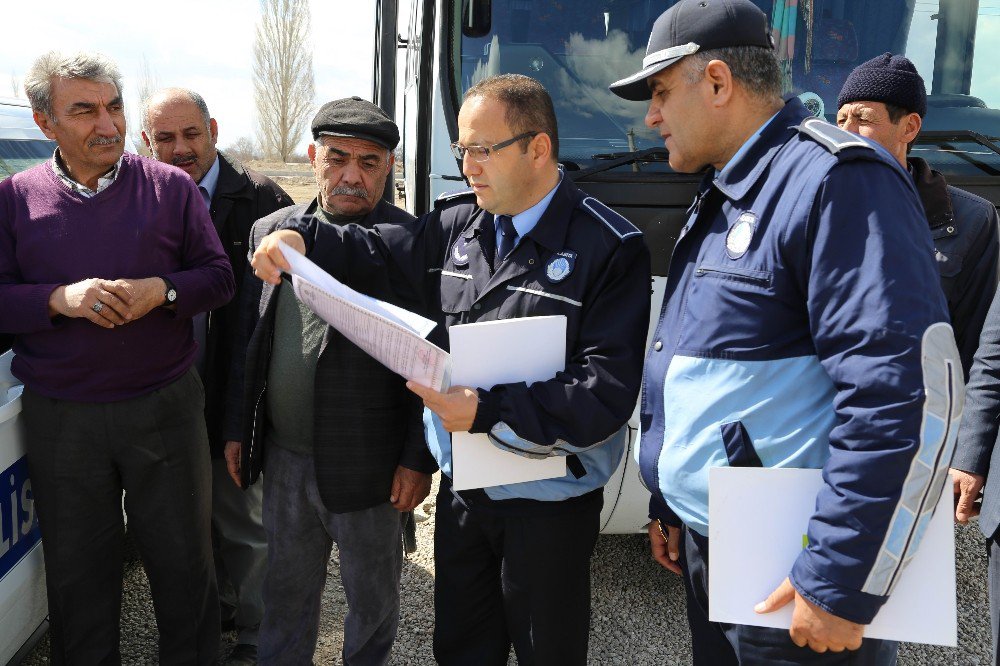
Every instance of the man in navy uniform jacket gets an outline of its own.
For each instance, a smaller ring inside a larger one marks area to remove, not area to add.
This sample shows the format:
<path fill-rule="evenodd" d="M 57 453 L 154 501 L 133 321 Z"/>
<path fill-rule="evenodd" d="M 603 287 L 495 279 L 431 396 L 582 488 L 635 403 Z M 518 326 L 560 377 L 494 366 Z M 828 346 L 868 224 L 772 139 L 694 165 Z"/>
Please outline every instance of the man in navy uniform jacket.
<path fill-rule="evenodd" d="M 894 664 L 895 643 L 862 639 L 864 630 L 887 598 L 901 568 L 914 553 L 945 482 L 962 402 L 962 371 L 938 278 L 926 221 L 909 173 L 867 141 L 811 116 L 799 100 L 781 101 L 781 79 L 765 15 L 749 0 L 683 0 L 656 19 L 641 70 L 610 87 L 623 98 L 650 101 L 645 123 L 663 135 L 673 169 L 683 172 L 707 171 L 672 256 L 660 319 L 645 363 L 639 460 L 642 477 L 652 493 L 650 533 L 653 555 L 665 567 L 684 575 L 696 664 L 807 663 Z M 756 610 L 766 613 L 794 602 L 790 632 L 708 621 L 708 477 L 711 466 L 822 467 L 824 480 L 808 530 L 808 542 L 781 585 Z"/>

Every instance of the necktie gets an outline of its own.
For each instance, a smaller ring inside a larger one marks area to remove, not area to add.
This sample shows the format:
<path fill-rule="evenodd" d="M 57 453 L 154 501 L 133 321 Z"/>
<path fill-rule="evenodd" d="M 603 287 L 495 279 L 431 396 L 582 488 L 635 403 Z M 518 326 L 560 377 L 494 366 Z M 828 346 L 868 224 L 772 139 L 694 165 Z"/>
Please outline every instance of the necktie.
<path fill-rule="evenodd" d="M 497 258 L 498 262 L 504 261 L 509 253 L 514 248 L 517 237 L 517 232 L 513 224 L 511 217 L 506 215 L 499 215 L 497 219 L 500 231 L 500 239 L 497 250 Z"/>

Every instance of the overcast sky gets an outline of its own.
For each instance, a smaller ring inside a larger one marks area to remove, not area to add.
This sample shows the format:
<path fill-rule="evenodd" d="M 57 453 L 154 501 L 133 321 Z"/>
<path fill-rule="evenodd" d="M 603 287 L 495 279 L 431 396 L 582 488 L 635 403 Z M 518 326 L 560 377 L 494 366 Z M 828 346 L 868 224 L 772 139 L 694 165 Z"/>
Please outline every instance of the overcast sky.
<path fill-rule="evenodd" d="M 220 126 L 220 146 L 226 147 L 240 137 L 254 135 L 253 100 L 251 70 L 254 29 L 259 16 L 259 0 L 104 0 L 97 4 L 71 0 L 51 0 L 37 4 L 31 0 L 1 0 L 3 24 L 0 57 L 0 96 L 12 95 L 11 78 L 20 80 L 34 58 L 48 49 L 102 51 L 117 61 L 123 73 L 126 102 L 132 104 L 144 57 L 160 85 L 188 86 L 203 94 Z M 316 86 L 316 104 L 354 94 L 370 99 L 374 33 L 374 0 L 310 0 L 312 15 L 312 45 Z M 981 6 L 971 94 L 981 96 L 993 108 L 1000 107 L 1000 72 L 995 56 L 1000 39 L 1000 0 L 984 0 Z M 918 2 L 907 51 L 928 83 L 932 74 L 936 24 L 930 18 L 937 6 L 936 2 Z M 405 31 L 409 0 L 400 0 L 401 30 Z M 308 133 L 303 131 L 301 149 L 308 140 Z"/>
<path fill-rule="evenodd" d="M 3 49 L 0 53 L 0 96 L 12 96 L 11 78 L 21 79 L 33 60 L 48 49 L 101 51 L 116 60 L 122 72 L 126 101 L 131 106 L 144 55 L 160 86 L 176 85 L 195 89 L 203 95 L 220 127 L 220 146 L 225 147 L 240 137 L 253 135 L 252 45 L 260 8 L 257 0 L 104 0 L 98 4 L 69 0 L 53 0 L 40 4 L 26 0 L 3 0 Z M 374 0 L 310 0 L 312 15 L 312 45 L 317 103 L 356 94 L 370 100 L 374 33 Z"/>

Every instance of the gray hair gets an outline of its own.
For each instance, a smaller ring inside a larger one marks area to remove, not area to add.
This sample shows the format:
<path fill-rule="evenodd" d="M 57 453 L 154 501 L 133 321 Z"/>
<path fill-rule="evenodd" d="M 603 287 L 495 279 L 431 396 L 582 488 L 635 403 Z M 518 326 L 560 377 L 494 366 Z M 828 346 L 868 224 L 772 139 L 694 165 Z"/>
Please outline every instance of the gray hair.
<path fill-rule="evenodd" d="M 150 130 L 149 123 L 149 111 L 156 105 L 152 103 L 162 100 L 169 100 L 179 97 L 184 97 L 193 103 L 203 116 L 206 128 L 210 126 L 211 120 L 211 115 L 205 99 L 198 93 L 186 88 L 172 87 L 158 90 L 143 101 L 141 111 L 141 119 L 142 129 L 148 132 Z"/>
<path fill-rule="evenodd" d="M 756 46 L 736 46 L 708 50 L 694 53 L 686 58 L 687 78 L 692 83 L 701 79 L 709 62 L 713 60 L 720 60 L 727 64 L 735 80 L 751 95 L 759 99 L 768 100 L 780 98 L 782 93 L 782 74 L 773 49 Z"/>
<path fill-rule="evenodd" d="M 40 112 L 53 118 L 52 99 L 52 87 L 54 78 L 81 79 L 111 83 L 116 87 L 118 95 L 122 96 L 122 84 L 120 71 L 114 62 L 102 54 L 81 52 L 69 55 L 54 51 L 49 51 L 35 60 L 25 77 L 24 89 L 33 111 Z"/>

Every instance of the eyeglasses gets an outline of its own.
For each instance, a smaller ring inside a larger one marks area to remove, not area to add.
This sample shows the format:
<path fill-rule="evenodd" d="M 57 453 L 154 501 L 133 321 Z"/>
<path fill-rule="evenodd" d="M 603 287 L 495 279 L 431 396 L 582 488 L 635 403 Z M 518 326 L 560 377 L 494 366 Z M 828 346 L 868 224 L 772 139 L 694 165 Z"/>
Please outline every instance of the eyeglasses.
<path fill-rule="evenodd" d="M 463 160 L 467 152 L 473 160 L 480 163 L 487 162 L 491 153 L 502 149 L 526 138 L 532 138 L 540 133 L 536 131 L 530 131 L 517 135 L 512 138 L 490 146 L 480 146 L 476 145 L 464 146 L 457 142 L 450 144 L 451 150 L 457 160 Z"/>

